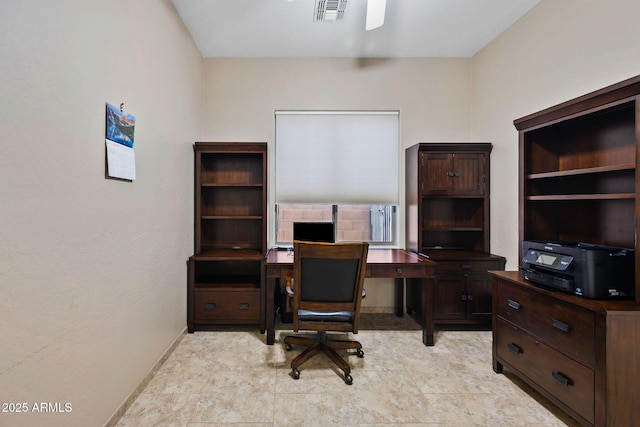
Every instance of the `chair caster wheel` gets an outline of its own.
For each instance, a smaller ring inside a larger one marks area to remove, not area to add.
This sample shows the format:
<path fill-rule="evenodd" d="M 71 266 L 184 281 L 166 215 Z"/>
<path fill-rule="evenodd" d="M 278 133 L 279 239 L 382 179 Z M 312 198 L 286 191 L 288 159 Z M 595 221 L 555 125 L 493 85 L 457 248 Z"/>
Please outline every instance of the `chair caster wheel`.
<path fill-rule="evenodd" d="M 356 351 L 357 357 L 362 358 L 364 357 L 364 353 L 362 349 L 357 349 L 357 353 Z"/>
<path fill-rule="evenodd" d="M 290 351 L 292 350 L 292 346 L 288 343 L 286 343 L 285 346 L 286 351 Z"/>
<path fill-rule="evenodd" d="M 353 381 L 353 379 L 351 375 L 349 374 L 345 374 L 345 378 L 344 380 L 347 385 L 352 385 Z"/>
<path fill-rule="evenodd" d="M 292 374 L 293 378 L 297 380 L 298 379 L 300 378 L 300 371 L 297 369 L 292 369 Z"/>

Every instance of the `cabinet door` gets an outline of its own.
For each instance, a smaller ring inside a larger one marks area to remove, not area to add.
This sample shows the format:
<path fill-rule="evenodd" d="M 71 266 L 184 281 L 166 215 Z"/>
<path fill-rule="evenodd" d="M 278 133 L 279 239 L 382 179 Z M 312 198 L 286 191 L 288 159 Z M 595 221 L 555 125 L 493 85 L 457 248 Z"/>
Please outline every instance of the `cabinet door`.
<path fill-rule="evenodd" d="M 464 273 L 448 273 L 440 274 L 436 273 L 434 284 L 434 318 L 436 321 L 453 320 L 465 320 L 465 314 L 466 298 L 465 285 L 466 278 Z"/>
<path fill-rule="evenodd" d="M 492 278 L 487 274 L 469 274 L 467 277 L 467 319 L 490 322 L 492 313 Z"/>
<path fill-rule="evenodd" d="M 453 194 L 479 195 L 483 195 L 484 191 L 484 181 L 485 177 L 484 164 L 484 158 L 483 154 L 471 153 L 453 154 Z"/>
<path fill-rule="evenodd" d="M 423 194 L 449 194 L 452 190 L 453 186 L 452 177 L 453 176 L 451 154 L 442 153 L 421 153 L 422 184 L 421 186 Z"/>

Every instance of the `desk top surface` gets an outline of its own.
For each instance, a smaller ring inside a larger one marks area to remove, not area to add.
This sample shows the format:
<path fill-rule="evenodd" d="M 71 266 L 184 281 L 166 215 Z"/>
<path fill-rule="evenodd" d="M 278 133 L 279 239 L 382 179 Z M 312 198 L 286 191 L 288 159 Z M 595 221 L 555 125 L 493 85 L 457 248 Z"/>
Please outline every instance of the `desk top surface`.
<path fill-rule="evenodd" d="M 379 249 L 370 247 L 368 251 L 367 260 L 367 264 L 418 264 L 435 264 L 434 262 L 413 252 L 402 249 Z M 294 260 L 294 253 L 289 251 L 272 249 L 267 255 L 266 260 L 266 264 L 292 264 Z"/>

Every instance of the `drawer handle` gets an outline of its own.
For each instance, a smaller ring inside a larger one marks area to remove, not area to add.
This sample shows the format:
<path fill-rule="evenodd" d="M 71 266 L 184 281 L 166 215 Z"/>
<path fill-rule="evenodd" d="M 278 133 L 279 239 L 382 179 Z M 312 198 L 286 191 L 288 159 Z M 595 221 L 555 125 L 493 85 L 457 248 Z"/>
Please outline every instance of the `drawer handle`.
<path fill-rule="evenodd" d="M 207 310 L 211 310 L 216 308 L 216 304 L 214 303 L 205 303 L 205 309 Z"/>
<path fill-rule="evenodd" d="M 249 307 L 249 303 L 240 303 L 238 306 L 239 309 L 242 310 L 247 310 Z"/>
<path fill-rule="evenodd" d="M 552 374 L 553 378 L 555 379 L 562 384 L 567 387 L 571 385 L 572 385 L 572 380 L 568 378 L 560 373 L 556 371 L 553 371 Z"/>
<path fill-rule="evenodd" d="M 513 300 L 509 299 L 507 302 L 509 307 L 515 309 L 515 310 L 519 310 L 520 308 L 520 304 L 517 302 Z"/>
<path fill-rule="evenodd" d="M 398 267 L 396 269 L 396 273 L 398 274 L 402 274 L 402 268 Z"/>
<path fill-rule="evenodd" d="M 515 354 L 519 354 L 522 353 L 522 349 L 518 346 L 517 345 L 512 343 L 508 343 L 507 346 L 510 351 Z"/>
<path fill-rule="evenodd" d="M 474 267 L 472 265 L 468 264 L 463 264 L 461 265 L 462 269 L 466 270 L 470 270 Z"/>
<path fill-rule="evenodd" d="M 565 323 L 555 319 L 553 319 L 552 322 L 553 327 L 554 327 L 566 333 L 568 333 L 570 329 L 569 325 Z"/>

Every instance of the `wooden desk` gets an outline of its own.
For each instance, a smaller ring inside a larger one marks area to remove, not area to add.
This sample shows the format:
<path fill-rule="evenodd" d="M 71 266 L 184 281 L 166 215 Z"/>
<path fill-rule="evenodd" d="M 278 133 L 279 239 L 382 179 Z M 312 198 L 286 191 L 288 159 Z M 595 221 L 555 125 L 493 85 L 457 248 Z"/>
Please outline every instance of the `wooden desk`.
<path fill-rule="evenodd" d="M 433 304 L 434 300 L 433 287 L 434 267 L 436 263 L 415 253 L 401 249 L 380 249 L 370 248 L 367 257 L 366 277 L 375 278 L 394 278 L 395 292 L 395 310 L 397 316 L 403 316 L 404 298 L 404 279 L 421 282 L 422 298 L 421 322 L 423 330 L 423 343 L 428 346 L 434 345 L 434 329 Z M 283 250 L 271 250 L 265 258 L 264 267 L 265 273 L 266 305 L 265 309 L 267 344 L 272 345 L 275 339 L 275 307 L 274 298 L 277 279 L 293 276 L 293 254 Z"/>

